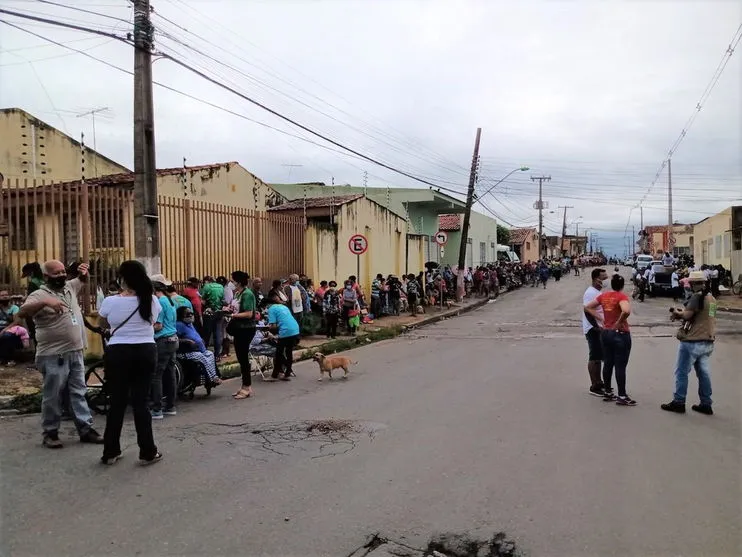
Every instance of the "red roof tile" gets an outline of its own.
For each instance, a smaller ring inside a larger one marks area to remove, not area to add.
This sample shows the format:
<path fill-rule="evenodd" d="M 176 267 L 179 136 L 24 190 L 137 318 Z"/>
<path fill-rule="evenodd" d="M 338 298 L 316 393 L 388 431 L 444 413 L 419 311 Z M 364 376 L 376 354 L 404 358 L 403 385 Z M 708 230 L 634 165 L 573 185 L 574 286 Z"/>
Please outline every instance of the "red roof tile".
<path fill-rule="evenodd" d="M 332 197 L 310 197 L 297 199 L 268 209 L 270 211 L 275 211 L 294 210 L 308 208 L 337 207 L 354 201 L 363 198 L 364 194 L 354 194 L 350 195 L 340 195 Z"/>
<path fill-rule="evenodd" d="M 529 238 L 536 234 L 536 228 L 515 228 L 510 230 L 510 243 L 519 245 L 524 243 Z"/>
<path fill-rule="evenodd" d="M 440 214 L 439 217 L 439 230 L 450 231 L 455 231 L 461 229 L 461 215 L 457 214 Z"/>

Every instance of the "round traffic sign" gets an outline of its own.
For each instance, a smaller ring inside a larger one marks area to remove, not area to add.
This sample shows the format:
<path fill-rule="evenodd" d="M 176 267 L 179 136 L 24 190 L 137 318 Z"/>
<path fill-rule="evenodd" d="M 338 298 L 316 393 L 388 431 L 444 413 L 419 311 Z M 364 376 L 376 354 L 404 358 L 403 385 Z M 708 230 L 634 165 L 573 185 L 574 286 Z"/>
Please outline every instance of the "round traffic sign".
<path fill-rule="evenodd" d="M 448 239 L 448 235 L 446 231 L 439 230 L 435 235 L 434 238 L 435 243 L 439 245 L 439 246 L 443 246 L 446 245 Z"/>
<path fill-rule="evenodd" d="M 350 237 L 348 244 L 349 250 L 356 255 L 361 255 L 367 251 L 368 247 L 368 241 L 366 237 L 360 234 L 356 234 Z"/>

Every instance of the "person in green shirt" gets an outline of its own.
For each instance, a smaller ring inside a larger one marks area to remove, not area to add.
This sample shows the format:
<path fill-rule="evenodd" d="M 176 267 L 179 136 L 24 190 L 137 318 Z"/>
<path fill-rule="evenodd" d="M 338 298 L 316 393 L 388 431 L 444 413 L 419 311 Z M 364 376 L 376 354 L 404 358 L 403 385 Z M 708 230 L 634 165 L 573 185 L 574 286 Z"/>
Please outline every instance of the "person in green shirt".
<path fill-rule="evenodd" d="M 224 331 L 222 326 L 224 303 L 224 287 L 215 281 L 212 276 L 205 276 L 203 280 L 203 285 L 201 291 L 201 296 L 203 304 L 203 337 L 204 343 L 208 346 L 213 335 L 213 343 L 214 353 L 218 361 L 222 353 L 223 333 Z"/>
<path fill-rule="evenodd" d="M 191 302 L 185 297 L 179 294 L 178 293 L 174 285 L 170 284 L 167 288 L 167 295 L 175 307 L 176 311 L 181 307 L 185 307 L 193 311 L 193 306 Z"/>
<path fill-rule="evenodd" d="M 256 306 L 256 300 L 253 291 L 247 287 L 249 275 L 242 271 L 234 271 L 232 275 L 232 280 L 235 286 L 233 306 L 237 309 L 232 313 L 229 328 L 229 334 L 233 335 L 235 352 L 240 366 L 242 381 L 242 387 L 232 396 L 236 399 L 246 399 L 252 395 L 251 380 L 251 369 L 249 355 L 250 346 L 256 331 L 256 322 L 255 318 Z"/>

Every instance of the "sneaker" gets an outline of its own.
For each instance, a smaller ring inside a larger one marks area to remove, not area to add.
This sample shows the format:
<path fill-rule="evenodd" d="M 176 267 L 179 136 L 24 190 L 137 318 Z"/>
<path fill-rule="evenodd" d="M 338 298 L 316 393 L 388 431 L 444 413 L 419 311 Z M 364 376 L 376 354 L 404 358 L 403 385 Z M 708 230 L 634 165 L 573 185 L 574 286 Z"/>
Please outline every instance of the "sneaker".
<path fill-rule="evenodd" d="M 58 449 L 63 447 L 61 440 L 59 440 L 57 432 L 49 432 L 44 435 L 42 445 L 47 448 L 54 449 Z"/>
<path fill-rule="evenodd" d="M 175 407 L 173 407 L 163 410 L 162 414 L 169 416 L 173 416 L 177 415 L 177 412 Z"/>
<path fill-rule="evenodd" d="M 119 454 L 113 457 L 105 458 L 107 457 L 102 457 L 101 459 L 101 463 L 109 466 L 115 464 L 116 462 L 122 458 L 122 454 L 120 452 Z"/>
<path fill-rule="evenodd" d="M 627 395 L 624 396 L 618 396 L 616 400 L 616 404 L 618 405 L 627 406 L 633 406 L 637 404 L 638 403 Z"/>
<path fill-rule="evenodd" d="M 91 428 L 86 432 L 86 433 L 80 436 L 80 440 L 82 443 L 97 444 L 104 444 L 104 439 L 98 432 Z"/>
<path fill-rule="evenodd" d="M 161 420 L 164 418 L 163 413 L 162 411 L 153 411 L 155 410 L 151 411 L 151 415 L 153 420 Z"/>
<path fill-rule="evenodd" d="M 599 397 L 603 397 L 605 396 L 605 392 L 601 386 L 591 386 L 589 389 L 589 394 L 593 396 Z"/>
<path fill-rule="evenodd" d="M 150 459 L 140 459 L 139 461 L 140 465 L 145 466 L 153 464 L 162 460 L 163 456 L 160 452 L 157 452 L 155 456 Z"/>
<path fill-rule="evenodd" d="M 691 407 L 693 411 L 707 415 L 713 415 L 713 410 L 711 406 L 712 405 L 700 404 L 698 405 L 692 405 L 692 407 Z"/>
<path fill-rule="evenodd" d="M 616 400 L 616 396 L 614 391 L 611 387 L 610 389 L 604 390 L 604 396 L 603 400 L 606 401 L 612 401 Z"/>
<path fill-rule="evenodd" d="M 686 412 L 686 408 L 685 404 L 674 400 L 669 403 L 661 404 L 661 409 L 671 412 L 679 413 L 681 414 Z"/>

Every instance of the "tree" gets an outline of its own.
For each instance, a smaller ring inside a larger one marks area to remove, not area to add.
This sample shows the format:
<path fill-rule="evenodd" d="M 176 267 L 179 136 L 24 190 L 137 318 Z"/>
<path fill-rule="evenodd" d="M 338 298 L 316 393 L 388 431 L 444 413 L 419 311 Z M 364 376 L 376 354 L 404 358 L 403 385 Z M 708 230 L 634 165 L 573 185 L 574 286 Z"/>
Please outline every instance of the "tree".
<path fill-rule="evenodd" d="M 497 243 L 503 245 L 510 245 L 510 230 L 504 226 L 497 224 Z"/>

